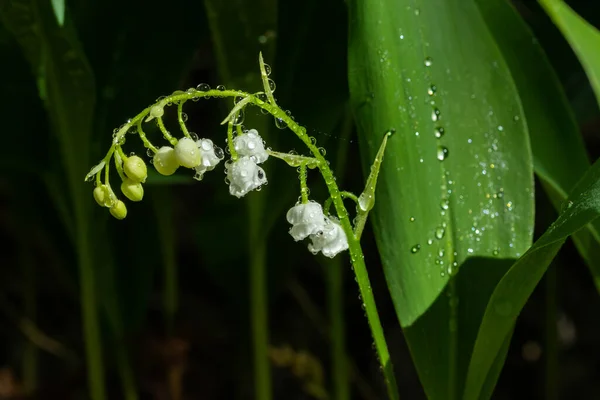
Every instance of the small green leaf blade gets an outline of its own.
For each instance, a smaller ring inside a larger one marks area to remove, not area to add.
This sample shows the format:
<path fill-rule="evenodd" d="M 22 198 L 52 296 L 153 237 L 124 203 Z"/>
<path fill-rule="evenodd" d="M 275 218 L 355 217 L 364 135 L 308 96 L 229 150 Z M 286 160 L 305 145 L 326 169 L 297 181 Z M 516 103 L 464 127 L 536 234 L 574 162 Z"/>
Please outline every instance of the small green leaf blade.
<path fill-rule="evenodd" d="M 558 218 L 542 236 L 509 270 L 496 287 L 487 306 L 475 344 L 467 376 L 464 396 L 464 400 L 479 399 L 482 386 L 495 356 L 513 327 L 518 315 L 537 284 L 543 276 L 550 263 L 568 237 L 595 219 L 600 215 L 600 161 L 597 161 L 577 185 L 570 196 L 567 205 Z"/>
<path fill-rule="evenodd" d="M 600 105 L 600 53 L 598 50 L 600 47 L 600 32 L 580 16 L 561 0 L 539 0 L 540 4 L 544 7 L 547 13 L 563 34 L 576 54 L 585 70 L 596 96 L 598 102 Z"/>

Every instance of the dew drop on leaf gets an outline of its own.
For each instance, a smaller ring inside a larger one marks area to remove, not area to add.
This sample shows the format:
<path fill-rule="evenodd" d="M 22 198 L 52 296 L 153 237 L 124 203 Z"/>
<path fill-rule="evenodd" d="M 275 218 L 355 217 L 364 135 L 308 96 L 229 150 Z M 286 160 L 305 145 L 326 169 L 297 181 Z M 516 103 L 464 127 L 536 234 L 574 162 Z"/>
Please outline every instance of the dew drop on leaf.
<path fill-rule="evenodd" d="M 415 254 L 416 253 L 419 251 L 421 247 L 420 244 L 418 244 L 414 245 L 411 249 L 411 253 Z"/>

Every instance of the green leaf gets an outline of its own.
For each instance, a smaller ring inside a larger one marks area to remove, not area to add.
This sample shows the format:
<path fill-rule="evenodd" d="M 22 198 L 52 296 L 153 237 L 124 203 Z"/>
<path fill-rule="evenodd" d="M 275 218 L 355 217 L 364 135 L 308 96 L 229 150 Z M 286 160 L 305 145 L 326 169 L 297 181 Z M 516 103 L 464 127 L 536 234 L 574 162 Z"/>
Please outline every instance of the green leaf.
<path fill-rule="evenodd" d="M 563 34 L 575 52 L 585 70 L 596 95 L 597 100 L 600 105 L 600 53 L 598 50 L 600 47 L 600 32 L 575 12 L 566 4 L 561 0 L 539 0 L 540 4 L 544 7 L 547 13 Z"/>
<path fill-rule="evenodd" d="M 510 269 L 496 287 L 487 306 L 475 344 L 467 376 L 464 399 L 480 399 L 479 392 L 493 360 L 511 330 L 518 315 L 537 284 L 543 276 L 550 263 L 568 237 L 582 228 L 600 215 L 600 161 L 597 161 L 588 171 L 574 189 L 564 210 L 559 217 L 531 248 Z"/>
<path fill-rule="evenodd" d="M 482 15 L 504 57 L 516 84 L 523 107 L 530 136 L 535 172 L 540 178 L 555 208 L 559 210 L 573 186 L 584 174 L 590 165 L 585 147 L 577 125 L 559 81 L 544 52 L 518 13 L 504 0 L 476 0 Z M 597 220 L 595 226 L 591 225 L 573 236 L 576 246 L 585 260 L 600 291 L 600 244 L 597 240 L 600 224 Z"/>
<path fill-rule="evenodd" d="M 372 160 L 383 133 L 394 127 L 398 133 L 390 139 L 381 172 L 373 221 L 385 273 L 400 322 L 405 327 L 409 326 L 431 306 L 448 282 L 450 274 L 468 258 L 499 256 L 503 258 L 516 258 L 526 250 L 531 242 L 533 219 L 533 176 L 531 155 L 521 107 L 512 78 L 473 1 L 448 1 L 424 2 L 417 8 L 412 6 L 413 1 L 387 1 L 377 2 L 350 1 L 349 75 L 351 94 L 365 160 Z"/>
<path fill-rule="evenodd" d="M 525 252 L 531 243 L 533 224 L 533 167 L 525 120 L 518 93 L 507 66 L 474 1 L 462 0 L 423 2 L 388 0 L 380 2 L 350 2 L 349 76 L 352 102 L 357 121 L 364 160 L 372 161 L 382 134 L 392 127 L 398 132 L 389 141 L 380 176 L 373 217 L 376 237 L 387 281 L 400 323 L 404 327 L 413 358 L 428 397 L 432 399 L 456 399 L 462 391 L 470 354 L 487 299 L 511 262 Z M 506 353 L 497 353 L 495 374 L 489 374 L 488 387 L 493 387 Z"/>

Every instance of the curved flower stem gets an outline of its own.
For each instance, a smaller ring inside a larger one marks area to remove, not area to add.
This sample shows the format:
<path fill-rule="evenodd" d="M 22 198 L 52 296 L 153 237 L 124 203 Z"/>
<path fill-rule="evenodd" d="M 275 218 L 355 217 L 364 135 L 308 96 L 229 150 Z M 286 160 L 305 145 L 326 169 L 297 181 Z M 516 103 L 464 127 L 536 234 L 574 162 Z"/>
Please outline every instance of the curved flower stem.
<path fill-rule="evenodd" d="M 300 175 L 301 191 L 301 195 L 302 203 L 304 204 L 308 203 L 308 194 L 309 190 L 307 186 L 307 171 L 306 164 L 304 163 L 299 167 L 300 169 Z"/>
<path fill-rule="evenodd" d="M 368 321 L 373 337 L 376 351 L 381 364 L 390 399 L 395 400 L 399 399 L 399 395 L 387 344 L 377 310 L 359 238 L 354 234 L 348 213 L 343 202 L 343 196 L 337 184 L 333 173 L 324 157 L 308 136 L 305 128 L 299 125 L 279 107 L 268 103 L 251 94 L 242 91 L 232 90 L 215 90 L 203 91 L 190 89 L 186 92 L 173 94 L 162 99 L 161 104 L 175 103 L 186 100 L 204 98 L 244 97 L 247 103 L 260 107 L 287 126 L 306 146 L 314 157 L 316 166 L 320 171 L 323 177 L 342 227 L 347 236 L 351 261 Z M 132 126 L 150 113 L 151 105 L 120 128 L 113 140 L 113 145 L 103 161 L 109 161 L 111 153 L 116 145 Z M 159 128 L 162 120 L 158 118 Z M 263 80 L 266 76 L 263 70 Z"/>

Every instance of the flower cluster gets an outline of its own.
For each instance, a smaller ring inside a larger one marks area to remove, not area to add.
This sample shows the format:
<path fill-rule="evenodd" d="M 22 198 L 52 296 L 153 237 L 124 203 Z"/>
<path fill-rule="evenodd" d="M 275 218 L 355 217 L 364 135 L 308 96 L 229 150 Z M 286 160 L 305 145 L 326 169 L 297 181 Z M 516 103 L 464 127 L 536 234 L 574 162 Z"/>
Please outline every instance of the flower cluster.
<path fill-rule="evenodd" d="M 289 210 L 286 216 L 287 220 L 292 226 L 289 232 L 296 242 L 309 237 L 311 241 L 308 246 L 309 251 L 316 255 L 320 251 L 326 256 L 332 258 L 339 253 L 348 249 L 348 239 L 337 218 L 325 216 L 321 205 L 313 201 L 298 204 Z"/>
<path fill-rule="evenodd" d="M 240 198 L 252 190 L 260 190 L 261 186 L 267 183 L 265 171 L 257 165 L 262 163 L 268 159 L 268 154 L 264 146 L 264 142 L 256 130 L 252 129 L 239 135 L 234 138 L 233 145 L 235 151 L 239 157 L 235 160 L 228 161 L 225 165 L 230 194 Z"/>

